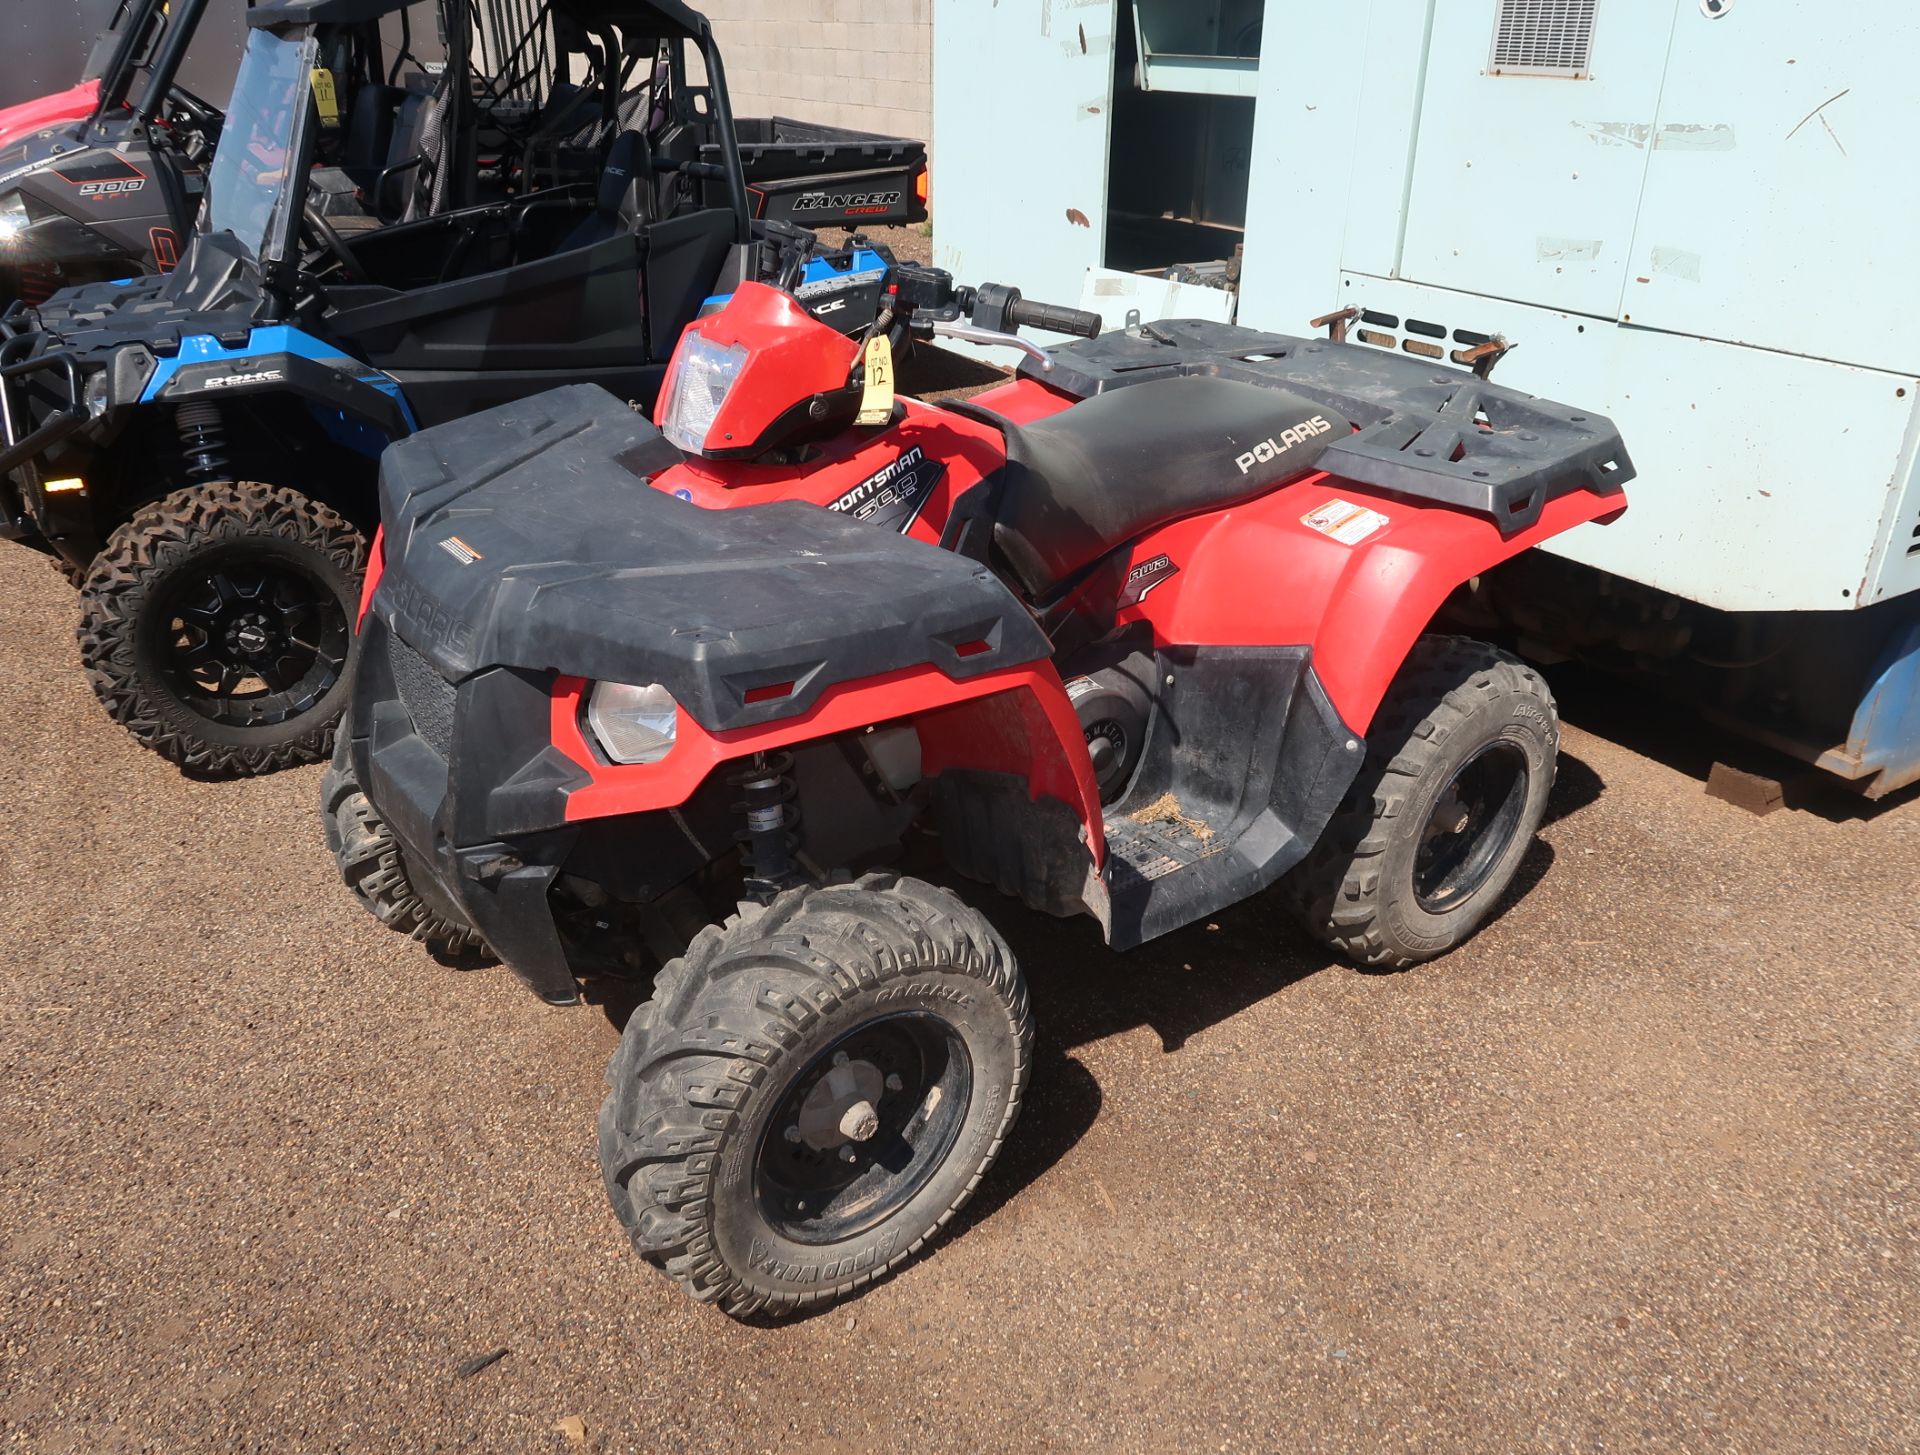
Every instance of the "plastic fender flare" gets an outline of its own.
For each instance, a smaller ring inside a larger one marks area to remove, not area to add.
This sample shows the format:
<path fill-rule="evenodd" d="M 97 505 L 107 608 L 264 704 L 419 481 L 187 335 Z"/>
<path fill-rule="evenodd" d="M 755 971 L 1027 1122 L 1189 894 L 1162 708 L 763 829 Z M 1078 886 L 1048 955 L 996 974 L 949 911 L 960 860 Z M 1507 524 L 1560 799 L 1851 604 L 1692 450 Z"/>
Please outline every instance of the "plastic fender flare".
<path fill-rule="evenodd" d="M 1053 663 L 1042 659 L 959 682 L 927 664 L 832 687 L 804 713 L 747 728 L 711 732 L 680 708 L 674 747 L 656 764 L 612 765 L 588 742 L 583 724 L 587 679 L 562 675 L 553 688 L 551 719 L 552 744 L 592 780 L 568 793 L 564 818 L 570 823 L 614 815 L 671 809 L 683 805 L 718 766 L 757 753 L 882 724 L 912 724 L 921 733 L 924 774 L 962 768 L 1015 773 L 1027 780 L 1030 796 L 1058 798 L 1077 814 L 1094 867 L 1104 865 L 1105 846 L 1099 794 L 1079 723 Z"/>
<path fill-rule="evenodd" d="M 260 394 L 281 394 L 304 401 L 320 415 L 331 415 L 350 425 L 355 423 L 378 432 L 388 441 L 413 433 L 413 423 L 401 398 L 369 377 L 374 371 L 347 356 L 323 361 L 292 353 L 270 352 L 180 364 L 155 386 L 149 385 L 146 397 L 157 403 L 174 404 Z"/>
<path fill-rule="evenodd" d="M 361 593 L 354 621 L 354 629 L 357 634 L 362 628 L 374 594 L 384 573 L 385 565 L 384 536 L 384 526 L 377 526 L 369 549 L 367 563 L 363 578 Z"/>
<path fill-rule="evenodd" d="M 1443 508 L 1420 510 L 1418 528 L 1359 552 L 1328 603 L 1313 642 L 1313 665 L 1340 716 L 1364 733 L 1408 654 L 1453 591 L 1484 571 L 1582 523 L 1618 515 L 1625 505 L 1620 496 L 1603 497 L 1581 491 L 1549 501 L 1533 526 L 1508 538 L 1486 517 Z"/>
<path fill-rule="evenodd" d="M 1136 563 L 1167 554 L 1176 570 L 1135 605 L 1122 609 L 1120 621 L 1145 619 L 1162 643 L 1222 646 L 1309 644 L 1315 673 L 1341 720 L 1363 735 L 1409 651 L 1454 589 L 1503 561 L 1585 522 L 1609 520 L 1626 508 L 1624 496 L 1574 492 L 1549 501 L 1532 527 L 1504 536 L 1490 517 L 1366 490 L 1349 481 L 1318 473 L 1233 511 L 1186 519 L 1144 538 L 1134 551 Z M 1334 499 L 1377 512 L 1385 521 L 1350 545 L 1304 523 Z"/>

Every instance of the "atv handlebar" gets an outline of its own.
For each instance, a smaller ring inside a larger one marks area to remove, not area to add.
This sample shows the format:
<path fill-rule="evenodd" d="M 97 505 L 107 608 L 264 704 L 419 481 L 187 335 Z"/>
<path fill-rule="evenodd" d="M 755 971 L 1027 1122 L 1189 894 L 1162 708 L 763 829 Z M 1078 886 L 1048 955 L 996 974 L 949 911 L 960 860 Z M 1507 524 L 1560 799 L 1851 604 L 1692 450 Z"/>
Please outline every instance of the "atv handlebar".
<path fill-rule="evenodd" d="M 1103 320 L 1099 314 L 1093 312 L 1017 298 L 1007 311 L 1008 322 L 1015 327 L 1027 327 L 1090 338 L 1097 337 L 1103 329 Z"/>
<path fill-rule="evenodd" d="M 957 288 L 952 292 L 959 309 L 980 327 L 996 332 L 1011 333 L 1023 326 L 1087 337 L 1097 337 L 1105 324 L 1098 314 L 1082 310 L 1034 302 L 1024 298 L 1018 288 L 994 283 L 984 283 L 975 288 Z"/>

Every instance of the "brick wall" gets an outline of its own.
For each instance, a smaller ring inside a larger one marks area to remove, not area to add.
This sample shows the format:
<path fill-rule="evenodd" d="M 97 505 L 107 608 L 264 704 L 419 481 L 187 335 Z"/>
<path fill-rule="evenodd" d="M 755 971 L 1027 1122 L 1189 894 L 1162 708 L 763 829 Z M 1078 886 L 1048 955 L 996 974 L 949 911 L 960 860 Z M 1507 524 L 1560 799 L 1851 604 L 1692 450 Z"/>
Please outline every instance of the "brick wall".
<path fill-rule="evenodd" d="M 931 132 L 931 0 L 700 0 L 699 6 L 712 20 L 725 63 L 734 110 L 741 115 L 783 114 L 801 119 L 929 141 Z"/>

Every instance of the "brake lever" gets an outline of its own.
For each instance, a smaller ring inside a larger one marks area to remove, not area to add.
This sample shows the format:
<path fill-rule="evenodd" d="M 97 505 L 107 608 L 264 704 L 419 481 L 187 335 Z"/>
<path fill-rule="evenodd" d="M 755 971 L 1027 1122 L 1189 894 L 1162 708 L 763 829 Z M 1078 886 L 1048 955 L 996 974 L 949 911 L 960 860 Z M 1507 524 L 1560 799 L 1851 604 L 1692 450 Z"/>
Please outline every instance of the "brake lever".
<path fill-rule="evenodd" d="M 934 335 L 982 345 L 1011 347 L 1024 353 L 1037 364 L 1041 372 L 1052 372 L 1055 363 L 1050 353 L 1018 335 L 989 330 L 955 320 L 934 320 L 931 325 L 931 331 Z"/>

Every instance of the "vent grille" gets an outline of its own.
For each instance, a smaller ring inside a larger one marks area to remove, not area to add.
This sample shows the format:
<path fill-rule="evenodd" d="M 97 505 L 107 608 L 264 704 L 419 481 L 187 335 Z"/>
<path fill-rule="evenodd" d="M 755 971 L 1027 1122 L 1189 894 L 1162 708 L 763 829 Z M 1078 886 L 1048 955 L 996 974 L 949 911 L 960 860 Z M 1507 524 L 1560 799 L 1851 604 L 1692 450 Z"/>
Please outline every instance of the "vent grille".
<path fill-rule="evenodd" d="M 1589 75 L 1592 34 L 1598 0 L 1500 0 L 1489 66 L 1494 74 L 1538 75 L 1583 78 Z"/>
<path fill-rule="evenodd" d="M 395 686 L 414 723 L 415 729 L 431 748 L 443 758 L 450 756 L 457 688 L 443 677 L 426 658 L 390 630 L 388 637 L 388 660 Z"/>

